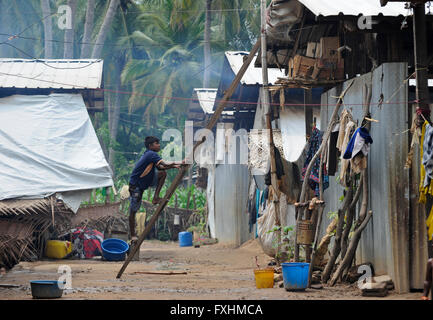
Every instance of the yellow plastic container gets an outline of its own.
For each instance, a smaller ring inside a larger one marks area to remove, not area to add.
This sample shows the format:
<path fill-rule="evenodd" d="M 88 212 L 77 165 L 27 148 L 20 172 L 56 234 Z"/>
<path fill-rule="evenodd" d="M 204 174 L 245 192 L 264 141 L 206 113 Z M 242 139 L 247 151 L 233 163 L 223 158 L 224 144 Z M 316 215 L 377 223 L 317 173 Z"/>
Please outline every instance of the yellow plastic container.
<path fill-rule="evenodd" d="M 265 288 L 273 288 L 274 284 L 274 269 L 270 268 L 266 269 L 255 269 L 254 272 L 255 276 L 256 286 L 258 289 Z"/>
<path fill-rule="evenodd" d="M 47 243 L 45 250 L 45 256 L 49 258 L 56 259 L 62 259 L 68 254 L 72 252 L 72 246 L 71 242 L 68 241 L 50 240 Z"/>

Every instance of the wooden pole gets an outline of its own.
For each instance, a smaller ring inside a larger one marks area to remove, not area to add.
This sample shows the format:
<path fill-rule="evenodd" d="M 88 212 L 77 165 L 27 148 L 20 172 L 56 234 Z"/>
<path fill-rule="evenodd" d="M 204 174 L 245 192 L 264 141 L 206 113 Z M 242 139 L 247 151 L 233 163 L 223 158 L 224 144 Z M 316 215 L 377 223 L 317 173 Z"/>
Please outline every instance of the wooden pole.
<path fill-rule="evenodd" d="M 332 129 L 336 123 L 337 118 L 339 110 L 343 102 L 343 99 L 347 91 L 350 89 L 354 82 L 353 79 L 343 92 L 338 99 L 337 104 L 332 114 L 327 130 L 324 135 L 319 149 L 313 157 L 307 167 L 304 180 L 302 186 L 300 198 L 301 203 L 306 201 L 306 197 L 308 184 L 308 177 L 309 177 L 314 164 L 319 156 L 321 155 L 324 148 L 327 144 L 327 142 L 331 133 Z M 298 235 L 296 226 L 295 231 L 295 247 L 294 258 L 296 262 L 299 262 L 299 246 L 297 243 L 297 237 Z M 297 213 L 297 226 L 300 221 L 302 216 L 301 213 L 302 208 L 299 207 L 296 209 Z M 319 171 L 320 173 L 321 167 Z"/>
<path fill-rule="evenodd" d="M 188 164 L 182 167 L 167 191 L 164 197 L 159 204 L 155 212 L 139 238 L 135 246 L 131 248 L 131 251 L 122 267 L 118 273 L 116 278 L 120 278 L 126 268 L 141 245 L 147 235 L 150 231 L 159 215 L 165 207 L 190 167 L 192 164 Z M 234 92 L 250 64 L 260 47 L 260 41 L 257 41 L 238 73 L 223 97 L 221 101 L 220 101 L 216 110 L 210 119 L 206 127 L 209 131 L 214 127 L 221 115 L 228 101 Z M 197 147 L 205 141 L 204 137 L 203 140 L 196 143 L 191 154 L 193 155 Z"/>
<path fill-rule="evenodd" d="M 306 135 L 307 137 L 312 134 L 311 133 L 313 128 L 313 107 L 311 106 L 312 100 L 312 89 L 304 89 L 304 107 L 306 131 Z"/>
<path fill-rule="evenodd" d="M 269 133 L 270 156 L 271 160 L 271 181 L 274 192 L 274 199 L 273 199 L 275 210 L 275 224 L 279 227 L 281 226 L 280 215 L 280 208 L 279 203 L 280 193 L 279 191 L 276 170 L 275 147 L 273 137 L 273 133 L 271 119 L 272 110 L 270 106 L 269 93 L 268 85 L 269 85 L 268 77 L 267 60 L 266 26 L 266 0 L 261 0 L 261 52 L 262 74 L 263 85 L 262 96 L 262 102 L 266 117 L 267 129 Z M 281 235 L 281 231 L 277 231 L 277 254 L 280 252 Z M 278 266 L 279 264 L 279 258 L 277 255 L 276 259 Z"/>
<path fill-rule="evenodd" d="M 421 111 L 426 119 L 430 119 L 429 114 L 430 109 L 429 104 L 428 76 L 427 53 L 426 19 L 425 18 L 425 3 L 412 3 L 414 14 L 413 19 L 414 48 L 416 80 L 416 98 L 418 103 L 417 110 Z M 419 115 L 417 123 L 421 126 L 424 121 L 423 116 Z M 426 110 L 428 112 L 422 112 L 422 110 Z"/>

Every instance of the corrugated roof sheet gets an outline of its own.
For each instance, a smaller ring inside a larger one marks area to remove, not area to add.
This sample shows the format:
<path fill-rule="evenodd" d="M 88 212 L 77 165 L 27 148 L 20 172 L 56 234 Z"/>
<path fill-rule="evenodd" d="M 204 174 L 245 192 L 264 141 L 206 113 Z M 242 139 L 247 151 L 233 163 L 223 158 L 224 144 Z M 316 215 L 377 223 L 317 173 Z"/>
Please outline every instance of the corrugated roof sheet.
<path fill-rule="evenodd" d="M 241 79 L 241 84 L 250 85 L 263 85 L 262 74 L 262 69 L 254 67 L 257 54 Z M 240 51 L 226 51 L 225 55 L 234 73 L 237 74 L 241 68 L 244 62 L 244 57 L 248 55 L 250 52 Z M 268 68 L 268 80 L 270 85 L 274 84 L 278 79 L 278 77 L 285 77 L 285 72 L 275 68 Z"/>
<path fill-rule="evenodd" d="M 84 60 L 52 59 L 40 59 L 36 60 L 32 59 L 16 59 L 2 58 L 0 61 L 0 88 L 44 88 L 67 89 L 96 89 L 101 88 L 102 80 L 103 60 L 88 59 Z"/>
<path fill-rule="evenodd" d="M 213 114 L 214 112 L 213 108 L 216 100 L 217 94 L 218 89 L 199 88 L 195 88 L 194 91 L 195 91 L 200 105 L 203 110 L 206 114 Z M 233 115 L 233 112 L 229 111 L 223 111 L 222 114 L 227 115 Z"/>
<path fill-rule="evenodd" d="M 209 113 L 213 113 L 213 108 L 217 93 L 217 89 L 216 89 L 197 88 L 193 90 L 195 91 L 198 98 L 199 103 L 204 112 L 208 114 Z"/>
<path fill-rule="evenodd" d="M 416 79 L 410 79 L 409 82 L 409 86 L 416 86 Z M 433 87 L 433 79 L 428 79 L 428 85 L 429 87 Z"/>
<path fill-rule="evenodd" d="M 408 10 L 404 8 L 405 2 L 396 2 L 392 3 L 390 2 L 382 8 L 379 0 L 319 0 L 297 0 L 300 2 L 317 16 L 321 15 L 324 16 L 333 16 L 338 15 L 341 13 L 345 15 L 352 15 L 357 16 L 360 14 L 367 16 L 375 16 L 381 14 L 385 16 L 391 16 L 408 15 Z M 409 14 L 411 14 L 410 10 Z"/>

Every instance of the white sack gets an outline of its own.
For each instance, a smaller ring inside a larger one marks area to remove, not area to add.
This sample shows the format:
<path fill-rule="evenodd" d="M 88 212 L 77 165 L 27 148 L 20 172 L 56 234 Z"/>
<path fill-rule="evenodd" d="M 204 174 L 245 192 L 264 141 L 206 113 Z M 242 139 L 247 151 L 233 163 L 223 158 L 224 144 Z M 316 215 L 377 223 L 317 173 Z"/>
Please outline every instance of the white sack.
<path fill-rule="evenodd" d="M 271 230 L 275 227 L 275 206 L 273 201 L 268 201 L 266 207 L 263 212 L 262 216 L 257 219 L 258 236 L 259 242 L 265 254 L 274 258 L 276 254 L 276 232 L 267 232 Z"/>

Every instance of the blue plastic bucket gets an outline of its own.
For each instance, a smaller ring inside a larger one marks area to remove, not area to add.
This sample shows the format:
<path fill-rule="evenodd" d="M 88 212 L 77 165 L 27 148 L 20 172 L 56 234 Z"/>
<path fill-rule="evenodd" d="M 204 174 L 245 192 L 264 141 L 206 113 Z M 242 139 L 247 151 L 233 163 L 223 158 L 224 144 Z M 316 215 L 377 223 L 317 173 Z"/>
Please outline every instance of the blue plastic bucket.
<path fill-rule="evenodd" d="M 282 263 L 282 267 L 284 286 L 287 291 L 301 291 L 306 289 L 308 285 L 308 276 L 310 263 Z"/>
<path fill-rule="evenodd" d="M 129 248 L 129 245 L 124 241 L 119 239 L 111 238 L 112 239 L 107 239 L 102 242 L 101 246 L 104 259 L 110 261 L 121 261 L 125 260 L 126 254 Z"/>
<path fill-rule="evenodd" d="M 193 244 L 193 236 L 191 232 L 181 232 L 178 234 L 179 242 L 180 247 L 185 247 L 194 245 Z"/>

